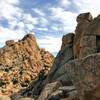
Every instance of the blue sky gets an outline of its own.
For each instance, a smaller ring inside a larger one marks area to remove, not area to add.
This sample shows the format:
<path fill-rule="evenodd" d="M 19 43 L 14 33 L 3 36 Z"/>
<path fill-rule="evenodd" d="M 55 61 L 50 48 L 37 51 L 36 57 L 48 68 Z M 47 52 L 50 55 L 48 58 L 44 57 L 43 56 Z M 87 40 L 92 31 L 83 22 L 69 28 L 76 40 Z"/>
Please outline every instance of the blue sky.
<path fill-rule="evenodd" d="M 26 34 L 32 32 L 30 33 L 35 34 L 38 43 L 40 47 L 44 48 L 54 54 L 59 51 L 61 44 L 61 39 L 63 35 L 72 32 L 74 32 L 76 24 L 76 18 L 78 14 L 85 12 L 91 12 L 94 17 L 100 14 L 100 0 L 0 0 L 0 46 L 1 48 L 4 44 L 4 41 L 7 40 L 12 39 L 16 40 L 20 39 Z"/>

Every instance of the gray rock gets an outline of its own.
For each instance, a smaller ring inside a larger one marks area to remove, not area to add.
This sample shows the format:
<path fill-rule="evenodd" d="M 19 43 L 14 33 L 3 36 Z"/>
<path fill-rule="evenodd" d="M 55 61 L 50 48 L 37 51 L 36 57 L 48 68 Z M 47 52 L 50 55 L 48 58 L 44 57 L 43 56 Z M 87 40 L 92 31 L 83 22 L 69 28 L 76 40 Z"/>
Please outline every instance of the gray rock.
<path fill-rule="evenodd" d="M 50 83 L 46 85 L 40 95 L 38 100 L 46 100 L 49 95 L 60 87 L 62 85 L 58 82 L 53 82 L 55 83 Z"/>

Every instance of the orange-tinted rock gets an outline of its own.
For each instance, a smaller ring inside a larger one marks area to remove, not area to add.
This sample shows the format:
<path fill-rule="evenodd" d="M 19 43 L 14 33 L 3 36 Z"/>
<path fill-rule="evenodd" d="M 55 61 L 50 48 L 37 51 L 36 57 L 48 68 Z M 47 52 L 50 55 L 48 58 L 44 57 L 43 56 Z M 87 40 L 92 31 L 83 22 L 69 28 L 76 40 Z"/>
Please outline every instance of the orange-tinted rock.
<path fill-rule="evenodd" d="M 6 40 L 6 45 L 9 46 L 11 46 L 15 44 L 15 41 L 13 40 L 8 40 L 7 42 Z"/>
<path fill-rule="evenodd" d="M 92 15 L 89 13 L 82 13 L 84 14 L 80 14 L 77 18 L 77 21 L 78 23 L 76 27 L 75 33 L 76 33 L 74 40 L 74 48 L 73 46 L 74 50 L 74 54 L 75 58 L 79 58 L 81 49 L 81 44 L 80 43 L 82 36 L 83 38 L 84 32 L 85 31 L 92 20 Z"/>
<path fill-rule="evenodd" d="M 0 79 L 1 77 L 0 86 L 3 89 L 0 89 L 0 90 L 2 93 L 3 94 L 13 94 L 11 93 L 16 92 L 20 89 L 29 85 L 30 82 L 34 79 L 38 77 L 38 76 L 42 69 L 43 70 L 45 71 L 44 74 L 47 75 L 48 71 L 52 65 L 53 59 L 53 57 L 49 52 L 39 48 L 36 42 L 35 36 L 31 34 L 27 34 L 23 39 L 18 41 L 19 42 L 15 42 L 12 40 L 6 41 L 6 45 L 5 47 L 0 49 Z M 8 86 L 11 87 L 9 90 Z"/>
<path fill-rule="evenodd" d="M 75 31 L 75 35 L 71 33 L 69 34 L 64 35 L 62 39 L 62 44 L 61 49 L 57 55 L 50 70 L 46 79 L 43 76 L 45 72 L 45 70 L 49 64 L 45 63 L 45 67 L 41 72 L 39 76 L 40 78 L 41 79 L 35 80 L 24 90 L 20 92 L 18 96 L 26 96 L 33 97 L 37 100 L 39 99 L 42 100 L 67 100 L 100 100 L 100 15 L 97 17 L 93 19 L 90 13 L 82 13 L 84 14 L 80 14 L 77 18 L 77 23 L 78 23 Z M 54 87 L 58 86 L 56 83 L 57 82 L 61 84 L 59 88 L 56 88 Z M 43 55 L 46 53 L 42 50 L 40 50 L 41 55 Z M 28 67 L 27 60 L 26 60 L 25 64 L 26 68 Z M 48 54 L 41 58 L 45 58 L 49 57 Z M 8 64 L 12 63 L 7 58 L 6 62 L 10 62 Z M 28 77 L 26 73 L 25 76 L 27 76 L 25 79 L 25 80 L 30 78 Z M 17 73 L 15 69 L 15 77 Z M 43 62 L 48 62 L 46 61 L 42 59 Z M 7 74 L 4 74 L 4 76 L 7 76 Z M 9 80 L 9 78 L 6 78 L 6 80 Z M 70 85 L 71 87 L 75 87 L 70 89 Z M 31 62 L 30 60 L 31 64 L 34 64 Z M 1 74 L 0 74 L 1 76 L 3 75 Z M 15 98 L 17 96 L 16 94 Z M 63 88 L 64 86 L 64 90 Z M 67 90 L 66 88 L 67 86 Z"/>

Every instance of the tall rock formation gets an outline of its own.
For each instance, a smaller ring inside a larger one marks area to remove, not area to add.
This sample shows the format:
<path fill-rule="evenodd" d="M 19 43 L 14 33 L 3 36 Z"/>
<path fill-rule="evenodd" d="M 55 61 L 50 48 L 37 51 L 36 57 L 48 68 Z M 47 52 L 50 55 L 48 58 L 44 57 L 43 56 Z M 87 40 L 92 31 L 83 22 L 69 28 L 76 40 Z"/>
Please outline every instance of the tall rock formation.
<path fill-rule="evenodd" d="M 31 81 L 38 78 L 42 78 L 45 77 L 50 69 L 52 65 L 53 59 L 53 57 L 49 52 L 39 48 L 36 42 L 35 36 L 31 34 L 27 34 L 23 39 L 16 42 L 13 40 L 9 40 L 5 42 L 7 44 L 2 48 L 0 50 L 0 94 L 2 94 L 11 95 L 11 94 L 19 91 L 19 90 L 24 88 L 28 86 Z M 41 76 L 42 73 L 42 77 Z"/>
<path fill-rule="evenodd" d="M 31 92 L 30 96 L 34 97 L 37 100 L 100 100 L 100 15 L 93 19 L 91 14 L 88 12 L 89 13 L 84 13 L 79 15 L 77 18 L 77 23 L 78 23 L 75 31 L 75 35 L 74 33 L 70 33 L 63 36 L 62 40 L 62 44 L 61 49 L 55 59 L 52 67 L 46 79 L 40 84 L 36 84 L 33 86 L 34 84 L 32 84 L 22 92 L 18 95 L 25 96 L 29 96 L 28 94 Z M 37 91 L 38 89 L 38 93 Z"/>
<path fill-rule="evenodd" d="M 57 57 L 56 57 L 54 62 L 53 65 L 52 69 L 50 71 L 48 76 L 46 80 L 46 84 L 48 82 L 52 82 L 56 80 L 62 81 L 65 85 L 66 81 L 67 79 L 68 81 L 68 77 L 67 77 L 65 72 L 62 68 L 62 64 L 63 65 L 67 62 L 74 59 L 73 48 L 73 40 L 75 35 L 73 34 L 75 33 L 71 33 L 64 35 L 62 39 L 62 44 L 61 49 L 58 54 Z"/>
<path fill-rule="evenodd" d="M 80 14 L 77 18 L 76 20 L 78 24 L 77 24 L 75 32 L 76 34 L 74 40 L 74 47 L 73 45 L 74 56 L 75 58 L 79 58 L 79 57 L 81 54 L 81 49 L 82 49 L 85 47 L 82 48 L 82 46 L 81 41 L 85 32 L 84 31 L 86 30 L 90 23 L 93 19 L 91 14 L 89 13 L 82 13 L 84 14 Z"/>

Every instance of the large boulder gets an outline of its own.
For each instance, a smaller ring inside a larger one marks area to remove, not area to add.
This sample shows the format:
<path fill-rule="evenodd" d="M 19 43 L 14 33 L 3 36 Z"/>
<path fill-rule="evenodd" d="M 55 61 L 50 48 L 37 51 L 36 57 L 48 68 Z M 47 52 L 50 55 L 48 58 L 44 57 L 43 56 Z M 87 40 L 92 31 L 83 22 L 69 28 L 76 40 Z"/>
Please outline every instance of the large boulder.
<path fill-rule="evenodd" d="M 84 32 L 87 28 L 93 19 L 91 14 L 89 12 L 87 13 L 83 13 L 78 16 L 77 19 L 76 19 L 78 24 L 77 25 L 75 31 L 76 34 L 75 35 L 73 48 L 74 50 L 74 56 L 75 58 L 79 58 L 80 56 L 80 50 L 81 48 L 80 43 L 81 39 L 83 36 Z"/>
<path fill-rule="evenodd" d="M 80 44 L 81 49 L 80 52 L 80 58 L 84 57 L 91 54 L 100 52 L 100 15 L 98 16 L 91 21 L 86 30 L 84 30 L 84 33 L 81 39 Z"/>
<path fill-rule="evenodd" d="M 53 82 L 55 83 L 50 83 L 45 86 L 38 99 L 39 100 L 47 100 L 49 95 L 53 92 L 57 90 L 61 85 L 59 82 Z"/>
<path fill-rule="evenodd" d="M 72 98 L 78 98 L 75 100 L 79 100 L 77 92 L 74 86 L 62 86 L 62 84 L 56 81 L 57 82 L 50 83 L 45 86 L 40 95 L 38 99 L 39 100 L 62 100 L 60 99 L 70 100 L 68 99 L 72 100 Z"/>
<path fill-rule="evenodd" d="M 70 77 L 72 80 L 72 81 L 76 88 L 80 97 L 81 98 L 85 98 L 81 100 L 91 100 L 93 99 L 91 98 L 96 98 L 92 100 L 98 100 L 100 99 L 100 53 L 96 53 L 98 54 L 92 54 L 88 56 L 81 59 L 77 59 L 69 62 L 70 63 L 66 63 L 64 67 L 66 71 L 66 73 L 70 75 Z M 90 97 L 89 98 L 89 99 L 86 98 Z M 99 98 L 99 99 L 95 99 L 98 98 Z"/>

